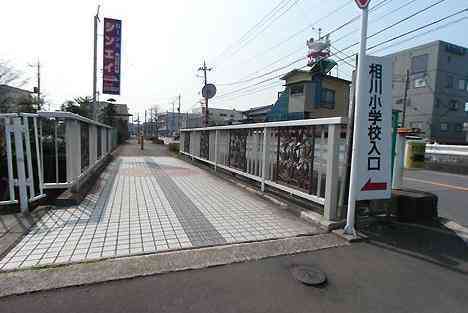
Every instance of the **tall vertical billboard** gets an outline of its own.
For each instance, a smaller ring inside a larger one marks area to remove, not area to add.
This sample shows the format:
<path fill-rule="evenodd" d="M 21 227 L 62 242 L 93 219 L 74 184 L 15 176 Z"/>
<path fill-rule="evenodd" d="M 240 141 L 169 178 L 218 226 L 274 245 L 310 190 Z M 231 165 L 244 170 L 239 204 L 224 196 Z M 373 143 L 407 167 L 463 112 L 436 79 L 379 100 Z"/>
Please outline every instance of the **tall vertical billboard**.
<path fill-rule="evenodd" d="M 120 95 L 121 67 L 121 40 L 122 24 L 121 20 L 108 18 L 104 18 L 103 55 L 103 85 L 102 92 L 105 94 Z"/>

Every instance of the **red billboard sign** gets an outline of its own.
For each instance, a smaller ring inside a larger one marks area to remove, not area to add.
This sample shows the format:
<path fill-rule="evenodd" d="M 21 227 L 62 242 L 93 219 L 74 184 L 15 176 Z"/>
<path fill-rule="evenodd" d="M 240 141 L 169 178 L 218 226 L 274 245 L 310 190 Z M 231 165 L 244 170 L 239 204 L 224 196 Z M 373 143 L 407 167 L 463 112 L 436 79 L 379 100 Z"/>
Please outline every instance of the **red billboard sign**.
<path fill-rule="evenodd" d="M 370 0 L 355 0 L 355 1 L 359 8 L 363 9 L 367 7 L 369 4 Z"/>
<path fill-rule="evenodd" d="M 121 20 L 106 18 L 104 18 L 103 54 L 103 85 L 102 92 L 105 94 L 120 95 L 121 63 Z"/>

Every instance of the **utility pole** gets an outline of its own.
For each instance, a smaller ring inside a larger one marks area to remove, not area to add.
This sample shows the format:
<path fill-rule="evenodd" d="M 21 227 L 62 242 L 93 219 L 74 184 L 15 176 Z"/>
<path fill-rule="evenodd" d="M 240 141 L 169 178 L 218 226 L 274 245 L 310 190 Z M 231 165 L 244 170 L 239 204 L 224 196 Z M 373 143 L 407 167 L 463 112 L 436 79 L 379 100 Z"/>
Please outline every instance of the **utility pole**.
<path fill-rule="evenodd" d="M 173 125 L 175 129 L 175 114 L 174 110 L 175 102 L 173 99 L 172 104 L 172 115 L 171 113 L 172 117 L 171 119 L 172 121 L 172 127 Z"/>
<path fill-rule="evenodd" d="M 177 112 L 178 110 L 177 119 L 177 133 L 180 137 L 180 118 L 181 102 L 181 96 L 179 93 L 178 100 L 178 107 Z"/>
<path fill-rule="evenodd" d="M 40 62 L 38 59 L 37 68 L 37 88 L 38 106 L 38 111 L 42 110 L 41 109 L 41 88 L 40 83 L 41 85 L 40 76 Z"/>
<path fill-rule="evenodd" d="M 203 66 L 198 69 L 198 71 L 203 71 L 204 73 L 204 86 L 208 85 L 207 84 L 207 71 L 211 71 L 212 69 L 213 68 L 208 68 L 206 64 L 206 61 L 204 61 Z M 208 115 L 209 117 L 208 110 L 208 97 L 204 97 L 205 101 L 205 119 L 204 124 L 205 122 L 205 127 L 208 127 Z"/>
<path fill-rule="evenodd" d="M 93 57 L 93 93 L 92 97 L 93 105 L 93 119 L 96 120 L 97 118 L 97 105 L 96 101 L 97 87 L 97 51 L 98 29 L 99 15 L 100 5 L 98 5 L 96 14 L 94 17 L 94 36 Z"/>
<path fill-rule="evenodd" d="M 137 115 L 137 136 L 141 135 L 140 134 L 140 125 L 139 112 Z"/>
<path fill-rule="evenodd" d="M 145 110 L 144 120 L 143 135 L 144 136 L 146 136 L 147 130 L 147 110 Z"/>
<path fill-rule="evenodd" d="M 402 122 L 402 127 L 405 127 L 406 116 L 407 102 L 407 95 L 409 87 L 409 70 L 406 70 L 405 88 L 404 91 L 403 105 Z"/>

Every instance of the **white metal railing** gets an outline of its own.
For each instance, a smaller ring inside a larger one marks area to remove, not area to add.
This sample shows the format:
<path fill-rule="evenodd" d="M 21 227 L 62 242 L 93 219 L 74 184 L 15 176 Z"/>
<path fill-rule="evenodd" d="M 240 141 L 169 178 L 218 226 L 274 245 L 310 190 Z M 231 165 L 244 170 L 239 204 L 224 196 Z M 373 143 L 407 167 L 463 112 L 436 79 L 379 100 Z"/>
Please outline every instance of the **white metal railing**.
<path fill-rule="evenodd" d="M 79 185 L 80 181 L 95 169 L 114 148 L 117 144 L 116 130 L 111 127 L 69 112 L 39 112 L 34 114 L 24 113 L 0 114 L 0 152 L 6 156 L 0 165 L 4 168 L 6 173 L 1 173 L 3 186 L 7 185 L 7 191 L 0 195 L 0 205 L 18 203 L 18 199 L 23 212 L 28 209 L 28 203 L 44 196 L 44 189 L 67 188 Z"/>
<path fill-rule="evenodd" d="M 456 145 L 450 145 L 430 144 L 426 144 L 426 146 L 425 150 L 426 154 L 439 154 L 457 156 L 468 156 L 468 146 Z"/>
<path fill-rule="evenodd" d="M 343 206 L 344 196 L 345 158 L 344 117 L 326 118 L 262 123 L 188 129 L 181 129 L 180 146 L 180 152 L 194 159 L 213 165 L 215 170 L 219 168 L 244 176 L 260 183 L 263 192 L 267 186 L 273 187 L 302 198 L 307 199 L 323 206 L 323 218 L 327 220 L 336 220 L 342 217 L 342 212 L 338 209 Z"/>

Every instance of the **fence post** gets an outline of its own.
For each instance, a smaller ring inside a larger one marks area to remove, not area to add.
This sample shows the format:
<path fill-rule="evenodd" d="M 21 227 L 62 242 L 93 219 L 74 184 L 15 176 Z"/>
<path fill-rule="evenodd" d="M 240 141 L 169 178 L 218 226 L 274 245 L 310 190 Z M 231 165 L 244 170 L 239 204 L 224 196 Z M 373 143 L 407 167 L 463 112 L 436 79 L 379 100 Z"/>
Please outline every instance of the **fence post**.
<path fill-rule="evenodd" d="M 215 149 L 214 164 L 214 169 L 216 172 L 217 168 L 218 152 L 218 130 L 215 130 L 215 144 L 214 151 Z"/>
<path fill-rule="evenodd" d="M 38 132 L 38 125 L 37 121 L 38 117 L 34 117 L 33 119 L 33 123 L 35 140 L 36 146 L 35 144 L 36 152 L 37 166 L 38 170 L 39 190 L 40 195 L 44 194 L 43 193 L 43 173 L 42 175 L 43 169 L 43 163 L 42 161 L 43 157 L 42 152 L 40 147 L 42 144 L 42 131 L 39 137 Z"/>
<path fill-rule="evenodd" d="M 106 134 L 106 128 L 102 127 L 98 130 L 101 132 L 101 159 L 105 157 L 107 155 L 106 146 L 107 141 Z"/>
<path fill-rule="evenodd" d="M 14 126 L 11 122 L 10 119 L 6 118 L 5 121 L 5 130 L 6 144 L 7 162 L 8 173 L 9 183 L 9 193 L 10 197 L 9 200 L 15 200 L 15 195 L 14 188 L 15 184 L 14 180 L 13 163 L 12 149 L 11 140 L 11 134 L 12 130 L 14 133 Z"/>
<path fill-rule="evenodd" d="M 397 189 L 401 188 L 402 184 L 403 177 L 404 157 L 404 155 L 406 140 L 405 136 L 402 134 L 397 134 L 396 145 L 396 150 L 395 152 L 396 156 L 394 160 L 393 169 L 393 174 L 392 187 L 393 189 Z"/>
<path fill-rule="evenodd" d="M 97 160 L 97 132 L 98 130 L 96 125 L 90 124 L 89 127 L 89 168 L 93 167 Z"/>
<path fill-rule="evenodd" d="M 327 161 L 326 179 L 325 194 L 324 215 L 324 219 L 329 221 L 332 220 L 336 220 L 338 216 L 337 212 L 338 182 L 338 143 L 340 134 L 339 127 L 340 125 L 333 124 L 328 126 Z"/>
<path fill-rule="evenodd" d="M 66 119 L 65 122 L 66 132 L 65 130 L 66 153 L 67 175 L 67 182 L 71 183 L 78 179 L 81 173 L 81 145 L 80 128 L 80 124 L 77 120 Z"/>
<path fill-rule="evenodd" d="M 262 169 L 261 173 L 262 177 L 261 186 L 261 191 L 264 192 L 265 190 L 266 171 L 267 165 L 267 154 L 268 144 L 269 132 L 269 128 L 265 127 L 264 129 L 263 136 L 263 141 L 262 160 Z"/>
<path fill-rule="evenodd" d="M 18 178 L 18 182 L 20 202 L 20 208 L 22 213 L 28 213 L 28 202 L 27 185 L 25 169 L 23 142 L 23 138 L 24 128 L 21 122 L 21 117 L 14 117 L 14 138 L 15 142 L 16 158 Z"/>
<path fill-rule="evenodd" d="M 27 183 L 29 187 L 29 198 L 33 198 L 35 196 L 34 181 L 34 177 L 32 163 L 31 143 L 30 140 L 29 121 L 29 117 L 24 116 L 26 117 L 23 117 L 24 136 L 26 151 L 26 156 L 28 172 L 28 176 L 26 177 Z"/>

